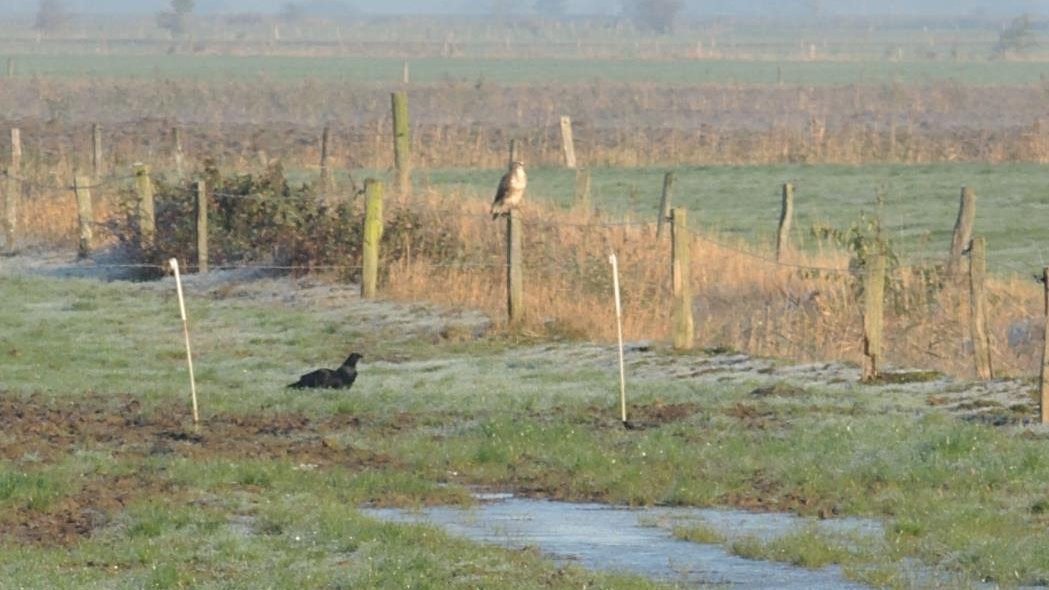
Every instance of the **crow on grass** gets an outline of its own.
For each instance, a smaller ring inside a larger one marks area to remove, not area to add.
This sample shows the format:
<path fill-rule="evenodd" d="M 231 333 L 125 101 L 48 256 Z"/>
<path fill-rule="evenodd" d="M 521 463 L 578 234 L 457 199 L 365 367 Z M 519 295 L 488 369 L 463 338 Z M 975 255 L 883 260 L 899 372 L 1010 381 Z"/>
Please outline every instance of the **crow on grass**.
<path fill-rule="evenodd" d="M 305 374 L 296 382 L 286 387 L 298 389 L 314 388 L 349 389 L 353 384 L 357 376 L 356 363 L 363 358 L 361 354 L 354 352 L 347 358 L 339 368 L 335 369 L 324 368 L 315 370 Z"/>

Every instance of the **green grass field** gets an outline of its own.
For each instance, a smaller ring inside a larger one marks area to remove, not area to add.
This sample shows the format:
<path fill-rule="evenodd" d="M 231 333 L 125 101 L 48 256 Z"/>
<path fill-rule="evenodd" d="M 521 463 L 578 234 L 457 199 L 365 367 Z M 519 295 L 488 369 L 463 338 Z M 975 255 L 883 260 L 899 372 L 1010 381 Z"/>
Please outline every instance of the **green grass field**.
<path fill-rule="evenodd" d="M 851 577 L 884 587 L 907 587 L 909 557 L 939 567 L 962 587 L 974 579 L 1009 585 L 1039 582 L 1049 576 L 1049 548 L 1043 531 L 1049 463 L 1042 451 L 1044 435 L 963 422 L 904 389 L 802 384 L 759 397 L 751 389 L 774 378 L 763 374 L 705 381 L 670 376 L 705 358 L 665 352 L 630 358 L 630 414 L 647 428 L 629 432 L 617 424 L 614 351 L 581 343 L 537 344 L 512 334 L 477 335 L 455 327 L 460 320 L 421 307 L 362 302 L 345 290 L 295 286 L 282 280 L 187 287 L 204 425 L 197 434 L 191 429 L 176 301 L 171 283 L 154 285 L 19 276 L 6 270 L 0 282 L 3 370 L 0 380 L 0 420 L 0 519 L 0 577 L 11 587 L 99 588 L 258 587 L 421 587 L 650 588 L 650 582 L 558 568 L 533 553 L 504 551 L 451 540 L 432 528 L 379 524 L 360 515 L 355 506 L 368 502 L 397 506 L 469 502 L 467 485 L 529 489 L 540 496 L 630 504 L 735 505 L 877 517 L 887 522 L 885 538 L 859 546 L 846 539 L 801 534 L 766 546 L 754 540 L 730 548 L 741 555 L 789 561 L 811 567 L 840 562 Z M 304 368 L 335 361 L 351 347 L 368 355 L 353 393 L 290 393 L 282 387 Z M 72 542 L 32 541 L 33 525 L 49 530 L 74 517 L 90 519 L 89 534 L 70 533 Z M 706 542 L 718 540 L 684 531 L 680 536 Z"/>
<path fill-rule="evenodd" d="M 1049 69 L 1044 62 L 967 62 L 927 61 L 895 63 L 882 60 L 809 62 L 794 61 L 585 59 L 559 58 L 518 59 L 451 58 L 410 59 L 412 82 L 432 84 L 450 80 L 483 81 L 502 84 L 618 82 L 647 82 L 678 86 L 712 84 L 774 85 L 782 78 L 784 85 L 819 85 L 882 84 L 894 82 L 919 84 L 950 80 L 969 85 L 992 86 L 1013 86 L 1039 83 Z M 388 58 L 259 56 L 97 55 L 26 54 L 15 56 L 18 76 L 117 78 L 136 77 L 150 79 L 187 78 L 209 81 L 259 78 L 275 82 L 309 79 L 340 80 L 362 84 L 401 82 L 403 59 Z"/>
<path fill-rule="evenodd" d="M 791 181 L 796 187 L 794 239 L 813 247 L 812 226 L 829 226 L 845 230 L 863 214 L 871 216 L 880 211 L 885 229 L 903 259 L 940 258 L 948 251 L 962 186 L 972 187 L 977 193 L 976 233 L 987 237 L 991 270 L 1036 272 L 1049 261 L 1049 229 L 1042 221 L 1049 195 L 1049 176 L 1042 165 L 939 164 L 915 166 L 881 165 L 851 166 L 718 166 L 675 169 L 674 205 L 688 208 L 693 225 L 758 244 L 774 242 L 779 217 L 782 183 Z M 593 204 L 606 213 L 635 215 L 643 219 L 656 219 L 665 168 L 613 169 L 598 168 L 592 171 Z M 438 188 L 460 190 L 480 198 L 491 198 L 501 171 L 438 170 L 418 174 L 419 179 Z M 575 175 L 571 170 L 542 168 L 529 170 L 529 198 L 552 201 L 567 206 L 572 203 Z"/>

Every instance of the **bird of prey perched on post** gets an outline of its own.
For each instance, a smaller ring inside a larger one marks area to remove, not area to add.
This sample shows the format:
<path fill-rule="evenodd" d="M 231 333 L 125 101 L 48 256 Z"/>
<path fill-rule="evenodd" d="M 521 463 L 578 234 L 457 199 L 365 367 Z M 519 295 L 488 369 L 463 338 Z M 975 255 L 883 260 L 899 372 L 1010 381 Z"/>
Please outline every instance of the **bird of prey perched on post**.
<path fill-rule="evenodd" d="M 519 161 L 512 161 L 509 170 L 501 179 L 490 211 L 494 219 L 502 215 L 508 215 L 510 211 L 518 205 L 523 197 L 528 182 L 523 163 Z"/>

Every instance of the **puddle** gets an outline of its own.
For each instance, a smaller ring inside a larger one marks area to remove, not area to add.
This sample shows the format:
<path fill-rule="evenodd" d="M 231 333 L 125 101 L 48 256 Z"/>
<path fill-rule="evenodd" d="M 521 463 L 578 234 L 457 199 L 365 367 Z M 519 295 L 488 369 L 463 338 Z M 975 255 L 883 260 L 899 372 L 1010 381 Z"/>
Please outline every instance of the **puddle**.
<path fill-rule="evenodd" d="M 435 507 L 418 510 L 365 509 L 366 514 L 391 522 L 437 525 L 451 534 L 472 540 L 512 548 L 534 546 L 557 560 L 574 562 L 589 569 L 630 573 L 667 581 L 700 585 L 724 585 L 752 589 L 806 590 L 817 589 L 857 589 L 868 587 L 844 579 L 838 567 L 810 570 L 772 562 L 749 560 L 728 553 L 722 546 L 692 543 L 672 538 L 672 526 L 702 522 L 730 537 L 752 536 L 766 540 L 789 533 L 814 522 L 787 514 L 764 514 L 725 510 L 684 508 L 660 508 L 634 509 L 596 504 L 579 504 L 517 498 L 503 493 L 480 496 L 482 503 L 472 508 Z M 875 521 L 844 519 L 815 522 L 833 531 L 881 535 L 881 526 Z"/>

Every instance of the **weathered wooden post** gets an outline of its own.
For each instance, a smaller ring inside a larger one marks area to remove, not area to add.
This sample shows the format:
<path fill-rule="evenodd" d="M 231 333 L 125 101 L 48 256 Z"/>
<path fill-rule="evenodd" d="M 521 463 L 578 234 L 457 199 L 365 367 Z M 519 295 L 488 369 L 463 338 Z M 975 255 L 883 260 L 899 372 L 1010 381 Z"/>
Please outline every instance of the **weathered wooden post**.
<path fill-rule="evenodd" d="M 177 127 L 173 127 L 171 131 L 173 146 L 173 157 L 177 179 L 178 177 L 180 179 L 184 177 L 184 155 L 181 137 L 181 130 Z"/>
<path fill-rule="evenodd" d="M 9 57 L 7 61 L 7 78 L 14 78 L 16 71 L 16 63 L 14 57 Z"/>
<path fill-rule="evenodd" d="M 515 209 L 511 209 L 507 216 L 507 299 L 509 320 L 512 324 L 521 321 L 524 317 L 523 288 L 523 263 L 522 226 L 519 212 Z"/>
<path fill-rule="evenodd" d="M 377 294 L 378 271 L 380 246 L 383 230 L 383 183 L 377 179 L 365 179 L 366 206 L 363 241 L 361 297 L 366 298 L 375 298 Z"/>
<path fill-rule="evenodd" d="M 959 268 L 964 249 L 971 243 L 975 217 L 975 192 L 968 187 L 962 187 L 958 217 L 954 227 L 948 266 L 949 273 L 955 273 Z"/>
<path fill-rule="evenodd" d="M 1040 422 L 1043 424 L 1049 424 L 1049 267 L 1044 267 L 1042 276 L 1043 290 L 1044 332 L 1043 350 L 1040 377 L 1039 399 L 1040 411 Z"/>
<path fill-rule="evenodd" d="M 411 140 L 409 120 L 409 114 L 407 96 L 405 92 L 394 92 L 391 98 L 392 102 L 394 137 L 394 146 L 395 166 L 397 174 L 397 184 L 396 188 L 399 194 L 404 195 L 411 193 Z"/>
<path fill-rule="evenodd" d="M 85 258 L 90 256 L 93 244 L 93 216 L 92 201 L 90 189 L 91 181 L 88 177 L 78 176 L 74 178 L 74 189 L 77 202 L 79 234 L 78 247 L 78 258 Z"/>
<path fill-rule="evenodd" d="M 204 181 L 198 181 L 195 186 L 196 206 L 196 217 L 197 221 L 196 226 L 198 270 L 199 273 L 207 273 L 209 269 L 208 234 L 208 201 L 206 189 L 206 185 Z"/>
<path fill-rule="evenodd" d="M 509 145 L 509 162 L 512 163 L 516 161 L 520 161 L 520 151 L 518 141 L 515 139 L 511 139 Z"/>
<path fill-rule="evenodd" d="M 571 119 L 567 116 L 560 117 L 560 126 L 562 141 L 562 149 L 564 158 L 565 166 L 570 169 L 575 169 L 577 166 L 576 156 L 574 148 L 574 143 Z"/>
<path fill-rule="evenodd" d="M 884 321 L 884 302 L 886 275 L 887 259 L 884 253 L 877 253 L 867 261 L 867 270 L 864 288 L 864 361 L 862 379 L 865 383 L 877 379 L 880 374 L 882 357 L 882 344 Z"/>
<path fill-rule="evenodd" d="M 687 210 L 683 208 L 675 208 L 671 211 L 672 269 L 672 286 L 673 298 L 672 319 L 673 347 L 678 350 L 691 350 L 694 343 L 694 326 L 691 290 L 691 237 L 687 224 Z"/>
<path fill-rule="evenodd" d="M 993 378 L 993 372 L 990 341 L 987 323 L 987 307 L 985 291 L 986 261 L 986 242 L 984 237 L 977 237 L 972 240 L 970 248 L 970 306 L 971 310 L 970 327 L 977 377 L 982 380 L 989 380 Z"/>
<path fill-rule="evenodd" d="M 672 194 L 675 177 L 673 171 L 665 173 L 663 186 L 657 221 L 657 229 L 656 234 L 657 238 L 661 237 L 665 223 L 669 217 L 671 208 Z"/>
<path fill-rule="evenodd" d="M 320 166 L 320 178 L 321 190 L 326 193 L 334 188 L 334 185 L 330 168 L 329 153 L 330 128 L 326 126 L 322 130 L 321 143 Z"/>
<path fill-rule="evenodd" d="M 575 180 L 574 203 L 575 207 L 580 211 L 589 213 L 591 210 L 591 187 L 592 181 L 590 169 L 577 169 Z"/>
<path fill-rule="evenodd" d="M 145 164 L 137 164 L 135 168 L 136 188 L 138 198 L 137 215 L 139 244 L 140 250 L 147 251 L 153 248 L 155 240 L 155 216 L 154 193 L 152 181 L 150 174 L 150 167 Z"/>
<path fill-rule="evenodd" d="M 21 168 L 22 150 L 21 145 L 20 132 L 19 128 L 12 128 L 10 133 L 11 143 L 11 158 L 7 173 L 5 185 L 3 220 L 3 227 L 5 242 L 5 249 L 7 253 L 15 253 L 17 249 L 19 226 L 18 222 L 22 193 Z"/>
<path fill-rule="evenodd" d="M 104 174 L 103 165 L 103 149 L 100 125 L 96 124 L 92 124 L 92 164 L 93 174 L 96 181 L 100 180 Z"/>
<path fill-rule="evenodd" d="M 785 183 L 782 188 L 782 203 L 781 216 L 779 224 L 777 246 L 777 262 L 783 262 L 789 250 L 789 239 L 790 231 L 793 219 L 794 199 L 794 186 L 790 183 Z"/>
<path fill-rule="evenodd" d="M 402 84 L 410 84 L 410 66 L 408 61 L 404 59 L 402 66 Z"/>

